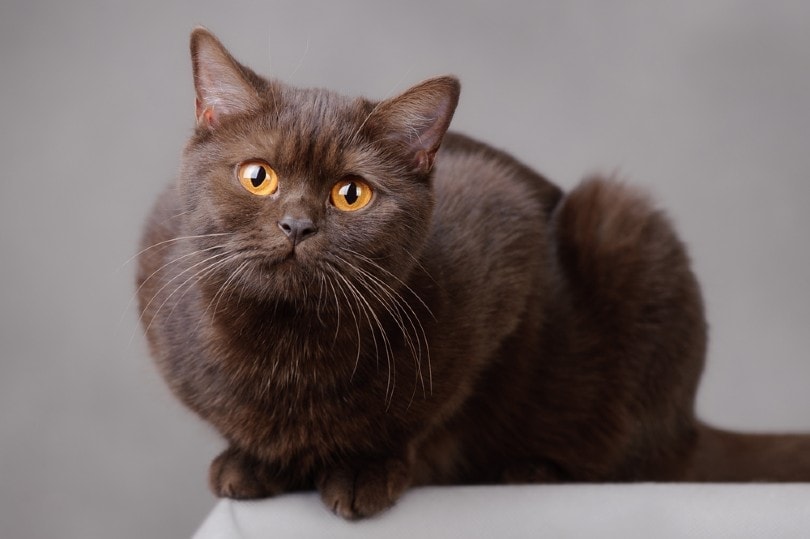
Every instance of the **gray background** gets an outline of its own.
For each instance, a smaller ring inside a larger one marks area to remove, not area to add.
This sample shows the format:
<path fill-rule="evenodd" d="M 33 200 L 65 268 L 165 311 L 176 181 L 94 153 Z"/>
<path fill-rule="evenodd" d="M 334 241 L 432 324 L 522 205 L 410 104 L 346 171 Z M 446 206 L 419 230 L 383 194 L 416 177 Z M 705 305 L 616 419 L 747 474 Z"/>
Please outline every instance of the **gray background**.
<path fill-rule="evenodd" d="M 383 98 L 433 74 L 456 73 L 464 85 L 454 127 L 508 150 L 568 188 L 589 171 L 615 172 L 649 189 L 674 218 L 693 255 L 696 271 L 704 286 L 712 332 L 709 364 L 699 397 L 701 415 L 718 424 L 739 429 L 810 429 L 810 287 L 806 286 L 810 268 L 810 66 L 810 2 L 466 2 L 425 1 L 375 2 L 119 2 L 5 0 L 0 7 L 0 402 L 0 538 L 188 537 L 214 502 L 205 485 L 208 462 L 222 446 L 217 436 L 174 401 L 150 364 L 132 304 L 133 256 L 142 222 L 155 195 L 174 175 L 183 143 L 193 126 L 193 92 L 187 50 L 188 33 L 195 24 L 206 24 L 248 65 L 296 84 L 321 86 Z"/>

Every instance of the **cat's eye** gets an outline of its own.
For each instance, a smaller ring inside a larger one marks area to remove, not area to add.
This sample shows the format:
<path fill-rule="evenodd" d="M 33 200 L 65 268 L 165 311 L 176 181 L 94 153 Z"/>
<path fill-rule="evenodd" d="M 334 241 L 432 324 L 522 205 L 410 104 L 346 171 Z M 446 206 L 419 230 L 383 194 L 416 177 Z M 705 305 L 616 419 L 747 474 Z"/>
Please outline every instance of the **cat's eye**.
<path fill-rule="evenodd" d="M 267 196 L 275 193 L 278 187 L 278 178 L 276 173 L 270 166 L 263 162 L 259 161 L 248 161 L 239 165 L 237 171 L 237 176 L 240 183 L 246 190 L 255 195 L 260 196 Z"/>
<path fill-rule="evenodd" d="M 372 198 L 373 191 L 369 185 L 365 181 L 358 177 L 354 176 L 348 176 L 335 184 L 332 189 L 330 195 L 330 201 L 336 208 L 342 211 L 349 212 L 356 211 L 368 205 Z"/>

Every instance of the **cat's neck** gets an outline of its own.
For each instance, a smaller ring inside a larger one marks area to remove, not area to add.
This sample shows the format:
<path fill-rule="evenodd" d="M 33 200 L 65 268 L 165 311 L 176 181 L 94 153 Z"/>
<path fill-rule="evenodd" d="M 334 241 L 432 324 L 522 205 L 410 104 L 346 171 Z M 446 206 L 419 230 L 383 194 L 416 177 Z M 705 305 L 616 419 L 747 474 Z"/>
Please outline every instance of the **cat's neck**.
<path fill-rule="evenodd" d="M 338 292 L 329 287 L 319 287 L 306 298 L 260 297 L 241 294 L 238 290 L 231 295 L 225 294 L 212 314 L 211 342 L 228 343 L 225 349 L 240 351 L 232 356 L 236 362 L 248 357 L 251 361 L 263 363 L 272 371 L 274 365 L 287 370 L 297 364 L 307 366 L 308 373 L 314 373 L 320 384 L 329 384 L 328 378 L 336 385 L 369 377 L 379 378 L 378 369 L 388 369 L 388 362 L 398 357 L 408 365 L 416 358 L 427 358 L 429 354 L 427 343 L 431 316 L 427 303 L 432 296 L 425 286 L 434 283 L 421 268 L 414 271 L 407 283 L 402 283 L 386 297 L 358 297 Z M 219 287 L 213 282 L 204 287 L 202 301 L 212 301 Z"/>

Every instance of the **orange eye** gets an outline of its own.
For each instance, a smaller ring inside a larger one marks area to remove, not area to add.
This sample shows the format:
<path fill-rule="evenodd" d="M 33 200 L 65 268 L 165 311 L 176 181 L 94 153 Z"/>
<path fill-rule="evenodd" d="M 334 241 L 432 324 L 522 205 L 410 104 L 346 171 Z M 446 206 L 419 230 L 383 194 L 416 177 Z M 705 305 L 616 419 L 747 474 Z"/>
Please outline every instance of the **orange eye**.
<path fill-rule="evenodd" d="M 276 192 L 278 185 L 278 177 L 274 170 L 268 165 L 259 161 L 249 161 L 239 165 L 237 172 L 238 179 L 243 187 L 252 194 L 259 196 L 267 196 Z"/>
<path fill-rule="evenodd" d="M 331 191 L 330 198 L 331 203 L 338 209 L 342 211 L 349 212 L 356 211 L 368 205 L 372 197 L 372 189 L 367 183 L 358 177 L 351 176 L 341 180 L 334 185 Z"/>

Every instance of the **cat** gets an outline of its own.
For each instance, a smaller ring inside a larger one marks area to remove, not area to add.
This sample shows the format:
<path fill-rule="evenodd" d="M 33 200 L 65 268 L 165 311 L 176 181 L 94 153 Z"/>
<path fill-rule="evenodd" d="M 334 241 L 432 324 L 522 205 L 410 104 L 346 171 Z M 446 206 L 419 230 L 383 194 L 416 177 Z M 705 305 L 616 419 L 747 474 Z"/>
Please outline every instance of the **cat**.
<path fill-rule="evenodd" d="M 687 252 L 666 216 L 640 191 L 611 178 L 588 178 L 568 193 L 502 151 L 448 130 L 461 92 L 456 77 L 430 78 L 395 97 L 376 102 L 319 89 L 302 89 L 264 78 L 237 62 L 210 31 L 197 27 L 190 36 L 196 98 L 196 130 L 185 149 L 178 180 L 160 195 L 145 226 L 137 276 L 141 318 L 155 363 L 178 398 L 221 433 L 230 446 L 212 462 L 208 479 L 215 495 L 239 499 L 266 497 L 292 490 L 317 488 L 327 508 L 348 519 L 371 516 L 389 507 L 412 485 L 544 482 L 810 480 L 810 437 L 736 434 L 708 427 L 695 417 L 694 402 L 706 350 L 707 329 L 700 291 Z"/>

